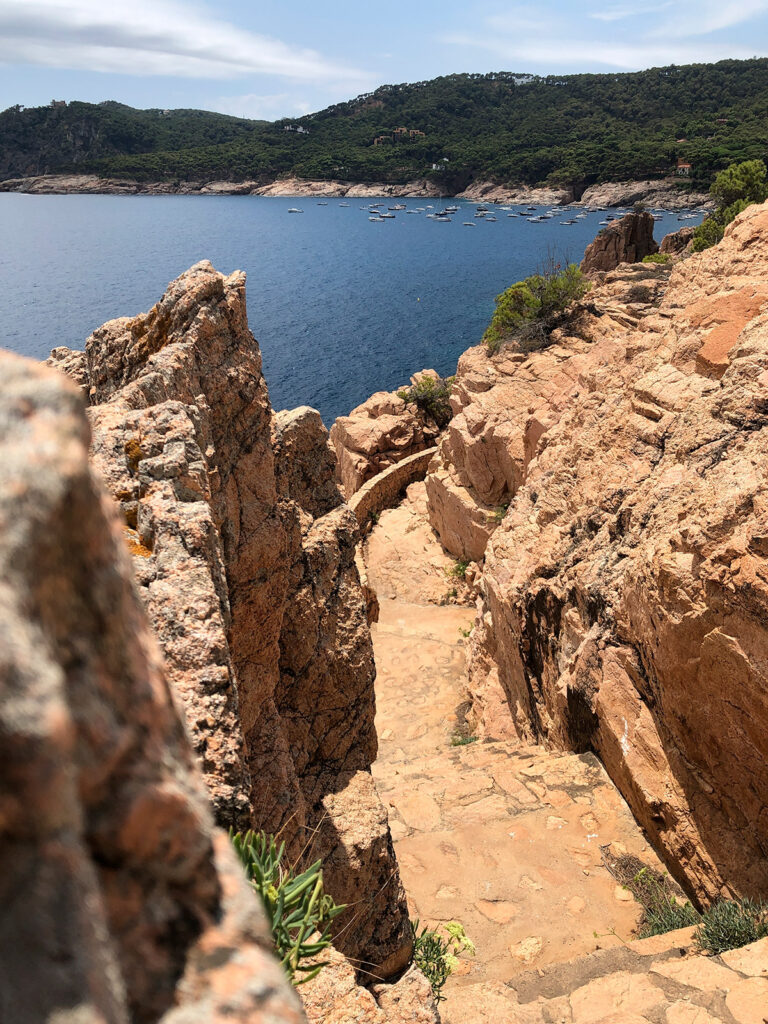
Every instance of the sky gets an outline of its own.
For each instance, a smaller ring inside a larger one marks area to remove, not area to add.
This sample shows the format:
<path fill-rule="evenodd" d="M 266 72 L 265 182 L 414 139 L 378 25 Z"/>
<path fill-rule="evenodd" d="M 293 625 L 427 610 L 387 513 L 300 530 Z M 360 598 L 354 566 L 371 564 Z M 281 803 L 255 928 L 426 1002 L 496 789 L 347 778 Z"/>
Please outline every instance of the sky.
<path fill-rule="evenodd" d="M 509 71 L 536 74 L 636 70 L 654 66 L 768 55 L 768 0 L 646 0 L 642 4 L 621 0 L 539 0 L 533 3 L 507 3 L 485 0 L 391 0 L 376 4 L 307 0 L 129 0 L 0 0 L 0 110 L 17 103 L 32 107 L 55 99 L 97 101 L 112 99 L 139 107 L 195 107 L 266 120 L 301 115 L 371 90 L 380 84 L 417 81 L 457 72 Z"/>

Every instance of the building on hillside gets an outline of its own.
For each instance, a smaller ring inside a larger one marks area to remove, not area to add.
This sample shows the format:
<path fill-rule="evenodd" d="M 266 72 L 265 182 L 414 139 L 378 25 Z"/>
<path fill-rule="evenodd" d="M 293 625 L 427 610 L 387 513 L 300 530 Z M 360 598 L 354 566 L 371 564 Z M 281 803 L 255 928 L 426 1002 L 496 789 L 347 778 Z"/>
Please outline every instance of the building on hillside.
<path fill-rule="evenodd" d="M 420 130 L 410 129 L 409 132 L 409 137 L 412 138 L 425 137 L 425 132 Z"/>
<path fill-rule="evenodd" d="M 677 164 L 675 173 L 680 176 L 690 176 L 693 169 L 691 163 L 685 161 L 681 158 L 678 158 Z"/>
<path fill-rule="evenodd" d="M 408 135 L 408 129 L 405 127 L 399 127 L 393 130 L 393 136 L 400 138 Z"/>
<path fill-rule="evenodd" d="M 391 136 L 387 135 L 380 135 L 375 138 L 373 142 L 373 146 L 377 146 L 385 144 L 392 144 L 393 140 Z"/>

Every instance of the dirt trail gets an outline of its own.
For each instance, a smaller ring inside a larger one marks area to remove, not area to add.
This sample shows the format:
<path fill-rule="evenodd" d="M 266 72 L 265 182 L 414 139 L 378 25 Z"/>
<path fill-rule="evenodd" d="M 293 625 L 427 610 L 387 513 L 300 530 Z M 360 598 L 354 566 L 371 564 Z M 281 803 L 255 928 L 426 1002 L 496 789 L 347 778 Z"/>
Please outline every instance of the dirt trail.
<path fill-rule="evenodd" d="M 477 957 L 463 962 L 446 986 L 447 1000 L 441 1007 L 445 1024 L 468 1024 L 464 1009 L 452 1016 L 452 992 L 457 1010 L 463 1001 L 457 995 L 464 986 L 508 981 L 518 974 L 604 948 L 617 947 L 633 936 L 640 909 L 604 867 L 600 848 L 612 843 L 613 853 L 629 852 L 656 867 L 660 867 L 623 801 L 594 756 L 556 754 L 510 742 L 476 742 L 454 747 L 451 740 L 460 733 L 464 686 L 466 630 L 472 627 L 474 607 L 436 604 L 456 583 L 447 574 L 453 563 L 443 552 L 426 521 L 424 484 L 414 484 L 400 508 L 385 511 L 366 542 L 364 553 L 371 584 L 378 593 L 381 612 L 373 631 L 377 670 L 377 725 L 381 749 L 373 771 L 387 808 L 412 916 L 430 924 L 458 919 L 477 946 Z"/>

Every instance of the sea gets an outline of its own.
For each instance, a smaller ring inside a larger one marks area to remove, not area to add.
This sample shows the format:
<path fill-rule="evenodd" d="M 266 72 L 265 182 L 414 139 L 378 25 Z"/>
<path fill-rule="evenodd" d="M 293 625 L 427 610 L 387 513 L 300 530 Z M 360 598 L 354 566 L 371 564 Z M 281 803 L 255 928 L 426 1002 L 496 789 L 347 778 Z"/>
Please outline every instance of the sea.
<path fill-rule="evenodd" d="M 369 221 L 373 200 L 224 196 L 41 196 L 0 193 L 0 346 L 42 361 L 54 346 L 81 348 L 90 333 L 108 319 L 147 311 L 161 296 L 167 284 L 194 263 L 208 258 L 220 272 L 246 271 L 249 326 L 259 342 L 274 409 L 309 405 L 319 410 L 327 426 L 375 392 L 405 385 L 412 373 L 430 366 L 443 375 L 453 374 L 462 351 L 480 341 L 494 309 L 495 296 L 554 257 L 557 263 L 578 262 L 606 217 L 619 211 L 594 212 L 572 224 L 563 224 L 581 211 L 556 209 L 553 218 L 533 223 L 521 216 L 524 207 L 490 207 L 496 222 L 474 216 L 477 204 L 454 199 L 460 210 L 446 223 L 427 218 L 442 203 L 430 199 L 382 200 L 382 211 L 401 202 L 407 208 L 380 222 Z M 658 242 L 667 232 L 700 222 L 702 214 L 681 222 L 677 211 L 664 213 L 654 232 Z"/>

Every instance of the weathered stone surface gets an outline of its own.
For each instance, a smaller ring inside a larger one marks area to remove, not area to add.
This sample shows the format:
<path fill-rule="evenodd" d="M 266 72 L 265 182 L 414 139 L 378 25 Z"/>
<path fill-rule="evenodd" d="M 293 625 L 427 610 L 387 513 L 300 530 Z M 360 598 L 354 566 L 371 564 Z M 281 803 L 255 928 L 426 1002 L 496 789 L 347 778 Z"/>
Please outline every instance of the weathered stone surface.
<path fill-rule="evenodd" d="M 365 402 L 351 411 L 348 416 L 339 417 L 332 426 L 330 434 L 338 462 L 338 476 L 346 497 L 351 498 L 366 481 L 409 456 L 433 446 L 440 432 L 438 425 L 414 403 L 408 403 L 395 392 L 377 392 Z M 412 378 L 412 382 L 425 373 L 437 377 L 433 371 L 423 371 Z"/>
<path fill-rule="evenodd" d="M 428 982 L 417 968 L 412 967 L 393 985 L 377 984 L 369 991 L 357 985 L 353 967 L 332 949 L 329 954 L 322 954 L 328 965 L 318 976 L 301 989 L 302 999 L 309 1024 L 440 1024 L 440 1017 Z"/>
<path fill-rule="evenodd" d="M 599 271 L 611 271 L 622 263 L 640 263 L 646 255 L 658 252 L 658 246 L 653 238 L 654 221 L 650 213 L 643 212 L 628 214 L 604 228 L 587 248 L 581 264 L 582 272 L 589 275 Z"/>
<path fill-rule="evenodd" d="M 492 665 L 499 678 L 487 675 L 484 708 L 509 716 L 523 736 L 566 749 L 595 750 L 678 880 L 703 901 L 731 893 L 764 894 L 768 887 L 768 690 L 764 662 L 768 566 L 768 506 L 765 501 L 765 383 L 768 378 L 768 319 L 764 284 L 768 267 L 768 206 L 752 206 L 730 226 L 721 245 L 676 264 L 658 310 L 649 306 L 641 317 L 615 315 L 606 292 L 611 274 L 594 294 L 587 333 L 530 358 L 543 391 L 524 403 L 513 389 L 498 406 L 526 410 L 508 443 L 521 484 L 497 471 L 467 479 L 497 499 L 496 477 L 512 496 L 510 507 L 488 545 L 482 584 L 484 601 L 473 638 L 473 665 Z M 507 414 L 491 406 L 498 365 L 483 375 L 478 365 L 456 384 L 465 424 Z M 700 357 L 718 331 L 718 374 L 712 374 Z M 535 372 L 521 364 L 506 376 L 529 383 Z M 571 388 L 551 389 L 555 369 Z M 525 447 L 535 421 L 538 440 Z"/>
<path fill-rule="evenodd" d="M 553 344 L 543 351 L 526 355 L 510 345 L 490 360 L 483 345 L 467 350 L 460 358 L 451 398 L 454 415 L 443 435 L 426 481 L 431 521 L 446 549 L 457 557 L 481 560 L 489 539 L 505 515 L 505 509 L 526 477 L 528 468 L 551 429 L 569 407 L 578 390 L 580 377 L 594 365 L 611 365 L 620 351 L 616 339 L 654 310 L 670 272 L 669 268 L 646 265 L 624 265 L 619 269 L 601 276 L 586 299 L 593 313 L 579 313 L 579 337 L 554 332 Z"/>
<path fill-rule="evenodd" d="M 319 414 L 306 408 L 273 415 L 262 375 L 259 350 L 246 322 L 244 274 L 224 277 L 202 262 L 173 282 L 149 314 L 109 322 L 89 337 L 86 347 L 94 462 L 120 507 L 143 599 L 167 659 L 170 678 L 184 702 L 188 724 L 220 823 L 280 831 L 294 857 L 307 848 L 325 860 L 328 889 L 339 902 L 353 903 L 364 892 L 369 897 L 339 924 L 342 950 L 385 977 L 406 964 L 411 944 L 407 913 L 385 815 L 369 777 L 375 753 L 373 659 L 365 605 L 354 560 L 357 523 L 334 482 L 335 459 Z"/>
<path fill-rule="evenodd" d="M 0 847 L 4 912 L 0 935 L 0 1019 L 11 1021 L 53 1021 L 95 1024 L 224 1022 L 297 1024 L 304 1018 L 294 994 L 270 953 L 266 921 L 222 833 L 214 834 L 207 796 L 152 633 L 135 588 L 120 525 L 88 462 L 89 431 L 81 394 L 57 372 L 4 353 L 0 358 L 0 650 L 3 684 L 0 696 L 2 747 Z"/>

